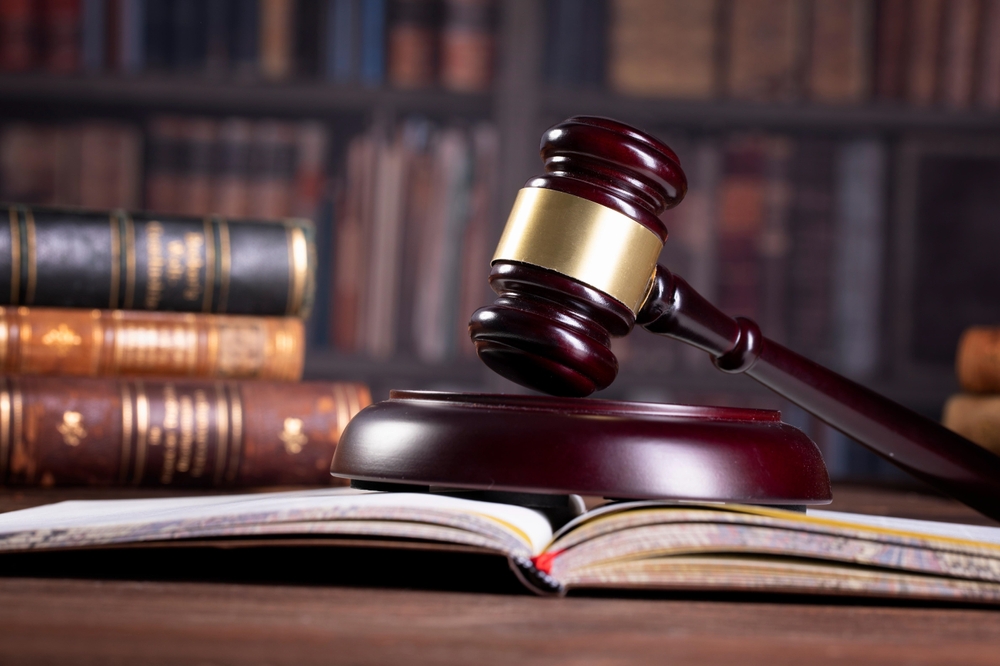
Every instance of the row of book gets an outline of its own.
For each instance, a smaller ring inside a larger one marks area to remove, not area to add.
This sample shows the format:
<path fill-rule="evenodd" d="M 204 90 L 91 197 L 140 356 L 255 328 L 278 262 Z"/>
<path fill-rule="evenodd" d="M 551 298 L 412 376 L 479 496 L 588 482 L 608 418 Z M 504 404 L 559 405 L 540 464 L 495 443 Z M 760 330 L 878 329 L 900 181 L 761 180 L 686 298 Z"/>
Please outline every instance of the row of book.
<path fill-rule="evenodd" d="M 562 87 L 607 87 L 627 95 L 695 99 L 726 98 L 779 102 L 805 100 L 833 104 L 861 104 L 873 99 L 927 106 L 1000 108 L 1000 1 L 983 0 L 548 0 L 546 75 L 550 83 Z"/>
<path fill-rule="evenodd" d="M 130 210 L 141 208 L 167 214 L 202 215 L 209 212 L 235 218 L 251 215 L 272 219 L 296 216 L 313 220 L 326 192 L 327 126 L 314 120 L 295 123 L 272 120 L 167 116 L 152 118 L 144 131 L 134 124 L 103 120 L 80 121 L 66 124 L 12 123 L 0 127 L 0 196 L 2 200 L 103 209 L 122 208 Z"/>
<path fill-rule="evenodd" d="M 466 330 L 471 313 L 486 302 L 488 269 L 494 238 L 499 138 L 494 126 L 484 123 L 469 127 L 435 125 L 423 119 L 411 119 L 390 127 L 377 125 L 350 141 L 335 214 L 330 335 L 333 346 L 344 353 L 362 353 L 379 359 L 406 353 L 426 362 L 438 362 L 460 355 L 475 356 Z"/>
<path fill-rule="evenodd" d="M 274 221 L 176 216 L 11 204 L 3 206 L 0 239 L 0 485 L 249 486 L 330 483 L 329 468 L 337 441 L 352 416 L 371 401 L 367 387 L 359 384 L 326 382 L 298 383 L 303 371 L 305 348 L 304 323 L 313 299 L 316 258 L 311 222 L 303 220 Z"/>
<path fill-rule="evenodd" d="M 46 70 L 57 74 L 113 72 L 130 75 L 150 70 L 274 80 L 305 77 L 338 83 L 383 84 L 409 88 L 438 86 L 463 92 L 488 89 L 492 79 L 495 22 L 493 0 L 43 0 L 1 0 L 0 5 L 0 71 Z"/>

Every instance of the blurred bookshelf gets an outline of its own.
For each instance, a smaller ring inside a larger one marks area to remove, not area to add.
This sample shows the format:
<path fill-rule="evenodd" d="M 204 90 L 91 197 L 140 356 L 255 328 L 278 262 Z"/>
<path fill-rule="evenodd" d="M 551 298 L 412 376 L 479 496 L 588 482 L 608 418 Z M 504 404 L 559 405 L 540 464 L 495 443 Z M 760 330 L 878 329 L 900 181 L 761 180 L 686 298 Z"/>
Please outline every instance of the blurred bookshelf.
<path fill-rule="evenodd" d="M 917 205 L 945 143 L 951 159 L 966 154 L 1000 163 L 1000 75 L 1000 3 L 995 0 L 619 0 L 269 0 L 251 1 L 126 0 L 67 3 L 80 25 L 58 33 L 58 19 L 43 13 L 33 19 L 45 45 L 31 61 L 12 51 L 9 26 L 21 20 L 0 6 L 0 28 L 8 38 L 0 51 L 0 128 L 84 125 L 74 131 L 93 134 L 87 123 L 118 123 L 142 170 L 132 197 L 54 203 L 156 208 L 149 181 L 162 170 L 157 151 L 169 132 L 250 132 L 250 147 L 274 138 L 321 156 L 283 176 L 289 202 L 251 215 L 305 215 L 316 219 L 320 269 L 305 377 L 366 381 L 378 400 L 392 388 L 504 391 L 520 390 L 489 372 L 471 353 L 459 321 L 488 300 L 487 261 L 518 188 L 541 168 L 536 146 L 544 129 L 571 115 L 594 113 L 632 123 L 665 139 L 678 153 L 691 181 L 691 193 L 667 222 L 672 234 L 662 259 L 730 313 L 757 316 L 766 334 L 935 419 L 957 385 L 946 352 L 959 325 L 1000 323 L 1000 301 L 994 285 L 955 282 L 954 302 L 939 302 L 940 315 L 958 322 L 923 342 L 916 300 L 923 250 L 954 224 L 989 236 L 989 221 L 967 216 L 938 223 L 922 216 Z M 747 378 L 723 375 L 701 354 L 639 332 L 622 345 L 620 377 L 601 397 L 779 407 L 821 444 L 836 476 L 879 475 L 886 469 Z M 163 52 L 158 30 L 188 35 L 192 13 L 204 12 L 203 47 L 180 40 Z M 121 38 L 110 47 L 93 43 L 94 21 L 115 10 Z M 734 214 L 726 202 L 756 187 L 760 212 L 753 220 Z M 724 266 L 752 267 L 759 294 L 749 300 Z M 422 169 L 447 174 L 456 189 L 440 192 L 442 179 L 421 194 L 412 191 Z M 50 53 L 64 32 L 82 49 L 65 63 Z M 420 244 L 432 228 L 453 253 L 442 259 Z M 299 202 L 302 169 L 323 185 Z M 413 308 L 435 307 L 440 319 L 428 330 Z M 11 191 L 9 173 L 0 198 L 22 197 L 30 204 L 32 188 Z M 427 302 L 414 287 L 431 281 L 443 296 Z M 353 260 L 364 286 L 337 273 Z M 382 278 L 392 283 L 388 300 L 374 298 Z M 135 47 L 127 26 L 142 33 L 145 47 Z M 753 43 L 756 34 L 769 34 L 774 48 Z M 220 66 L 214 39 L 229 45 Z M 436 216 L 462 220 L 438 226 L 426 221 Z M 381 192 L 370 182 L 397 183 Z"/>

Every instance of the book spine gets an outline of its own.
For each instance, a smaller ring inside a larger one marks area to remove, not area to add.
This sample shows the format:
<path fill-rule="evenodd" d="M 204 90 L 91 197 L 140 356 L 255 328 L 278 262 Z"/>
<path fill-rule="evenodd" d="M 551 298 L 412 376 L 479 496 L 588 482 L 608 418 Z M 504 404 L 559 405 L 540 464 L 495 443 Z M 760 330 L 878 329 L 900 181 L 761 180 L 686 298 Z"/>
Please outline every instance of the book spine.
<path fill-rule="evenodd" d="M 233 17 L 232 40 L 230 59 L 234 71 L 237 76 L 243 78 L 250 78 L 258 72 L 259 46 L 260 39 L 259 28 L 259 13 L 258 0 L 240 0 L 235 4 Z"/>
<path fill-rule="evenodd" d="M 144 46 L 144 65 L 153 70 L 165 70 L 170 67 L 172 60 L 172 22 L 171 5 L 169 0 L 146 0 L 144 20 L 145 33 Z"/>
<path fill-rule="evenodd" d="M 488 0 L 448 0 L 445 6 L 445 16 L 441 36 L 441 65 L 440 78 L 444 88 L 462 91 L 483 91 L 488 89 L 492 78 L 493 37 L 492 32 L 492 3 Z"/>
<path fill-rule="evenodd" d="M 956 357 L 956 372 L 959 383 L 963 390 L 971 392 L 1000 392 L 1000 327 L 971 327 L 963 333 L 959 341 Z"/>
<path fill-rule="evenodd" d="M 977 37 L 982 21 L 980 0 L 950 0 L 946 9 L 941 68 L 941 98 L 946 105 L 953 108 L 966 108 L 971 104 L 975 77 Z"/>
<path fill-rule="evenodd" d="M 294 73 L 298 76 L 314 78 L 318 75 L 320 70 L 321 40 L 323 21 L 323 7 L 320 0 L 296 0 L 294 7 L 294 40 L 295 62 Z"/>
<path fill-rule="evenodd" d="M 206 22 L 206 7 L 203 0 L 175 0 L 172 4 L 172 61 L 173 69 L 182 72 L 194 72 L 203 70 L 205 65 L 205 51 L 207 43 Z"/>
<path fill-rule="evenodd" d="M 293 48 L 294 0 L 260 0 L 260 71 L 267 79 L 285 79 L 291 74 L 293 66 Z"/>
<path fill-rule="evenodd" d="M 1000 455 L 1000 395 L 980 395 L 958 394 L 948 399 L 943 410 L 942 423 L 946 427 L 974 442 Z"/>
<path fill-rule="evenodd" d="M 435 77 L 437 6 L 432 0 L 395 0 L 392 4 L 388 33 L 388 78 L 391 85 L 403 88 L 415 88 L 428 87 L 434 83 Z"/>
<path fill-rule="evenodd" d="M 869 72 L 868 68 L 870 60 L 868 50 L 871 8 L 868 0 L 813 0 L 811 54 L 809 61 L 808 80 L 810 97 L 815 100 L 830 103 L 857 103 L 862 102 L 868 89 Z"/>
<path fill-rule="evenodd" d="M 142 375 L 273 379 L 278 380 L 296 380 L 301 377 L 304 355 L 303 322 L 297 318 L 153 313 L 62 308 L 21 308 L 0 308 L 0 371 L 8 373 L 38 375 L 95 376 Z"/>
<path fill-rule="evenodd" d="M 311 222 L 300 220 L 269 222 L 207 218 L 162 217 L 152 213 L 94 212 L 10 205 L 1 207 L 3 228 L 0 232 L 0 304 L 119 309 L 135 309 L 263 315 L 306 316 L 312 303 L 314 282 Z"/>
<path fill-rule="evenodd" d="M 876 9 L 875 78 L 875 97 L 885 100 L 899 100 L 903 97 L 906 86 L 906 80 L 909 26 L 911 7 L 910 0 L 879 0 Z"/>
<path fill-rule="evenodd" d="M 350 418 L 371 401 L 364 385 L 322 382 L 294 384 L 263 382 L 218 382 L 20 377 L 1 377 L 0 382 L 0 482 L 12 486 L 90 485 L 95 486 L 218 487 L 332 483 L 329 469 L 335 447 Z"/>
<path fill-rule="evenodd" d="M 0 0 L 0 71 L 27 71 L 35 66 L 37 57 L 37 12 L 31 0 Z"/>
<path fill-rule="evenodd" d="M 385 76 L 385 43 L 386 21 L 386 0 L 361 0 L 360 17 L 360 80 L 364 85 L 375 86 L 382 84 Z"/>
<path fill-rule="evenodd" d="M 933 103 L 937 95 L 939 83 L 939 67 L 945 8 L 943 0 L 914 0 L 911 21 L 912 29 L 907 77 L 907 100 L 912 104 L 919 106 L 926 106 Z"/>
<path fill-rule="evenodd" d="M 995 109 L 1000 108 L 1000 0 L 985 0 L 982 8 L 983 20 L 980 36 L 979 64 L 976 85 L 976 94 L 978 105 L 988 109 Z"/>
<path fill-rule="evenodd" d="M 146 4 L 145 0 L 122 0 L 119 6 L 121 16 L 119 21 L 120 33 L 119 37 L 120 45 L 119 49 L 120 59 L 119 65 L 122 72 L 129 74 L 136 74 L 142 71 L 145 65 L 145 14 Z"/>
<path fill-rule="evenodd" d="M 794 0 L 741 0 L 730 5 L 729 24 L 728 92 L 733 98 L 768 101 L 790 101 L 798 95 L 797 72 L 802 45 L 800 34 L 803 27 L 805 4 Z"/>
<path fill-rule="evenodd" d="M 95 73 L 102 72 L 106 65 L 104 55 L 106 16 L 106 5 L 105 0 L 83 0 L 82 7 L 82 22 L 81 55 L 83 70 L 89 73 Z"/>
<path fill-rule="evenodd" d="M 60 74 L 75 73 L 80 67 L 81 0 L 49 0 L 44 3 L 42 14 L 42 44 L 43 48 L 42 63 L 46 70 Z"/>

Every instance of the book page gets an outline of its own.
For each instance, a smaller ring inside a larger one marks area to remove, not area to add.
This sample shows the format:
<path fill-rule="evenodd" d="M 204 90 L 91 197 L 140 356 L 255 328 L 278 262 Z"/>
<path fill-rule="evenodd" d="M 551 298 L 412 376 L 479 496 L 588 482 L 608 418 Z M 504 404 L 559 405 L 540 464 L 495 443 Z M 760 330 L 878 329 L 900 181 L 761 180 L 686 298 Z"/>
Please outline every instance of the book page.
<path fill-rule="evenodd" d="M 240 534 L 294 534 L 351 533 L 349 523 L 357 524 L 360 535 L 393 538 L 436 538 L 419 524 L 449 528 L 432 532 L 449 541 L 443 534 L 463 532 L 481 539 L 462 538 L 462 543 L 491 547 L 505 553 L 530 556 L 540 551 L 553 535 L 550 523 L 541 513 L 523 507 L 420 493 L 381 493 L 342 488 L 270 493 L 150 499 L 71 501 L 0 514 L 0 551 L 74 547 L 193 538 L 225 537 Z M 329 527 L 334 523 L 343 523 L 342 527 Z M 384 529 L 372 528 L 381 523 Z"/>

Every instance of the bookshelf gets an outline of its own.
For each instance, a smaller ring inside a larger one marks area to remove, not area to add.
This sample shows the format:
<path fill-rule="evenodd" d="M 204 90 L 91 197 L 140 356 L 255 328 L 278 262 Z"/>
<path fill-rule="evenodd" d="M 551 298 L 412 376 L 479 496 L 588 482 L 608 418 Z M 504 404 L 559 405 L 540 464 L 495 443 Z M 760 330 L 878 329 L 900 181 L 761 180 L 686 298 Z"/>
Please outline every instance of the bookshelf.
<path fill-rule="evenodd" d="M 437 89 L 399 90 L 386 85 L 337 84 L 301 77 L 275 82 L 253 79 L 225 79 L 196 74 L 144 73 L 140 75 L 53 75 L 37 73 L 0 73 L 0 120 L 105 117 L 144 121 L 160 113 L 313 119 L 354 133 L 377 118 L 385 123 L 417 114 L 439 120 L 492 121 L 500 138 L 497 181 L 490 242 L 496 241 L 518 188 L 541 167 L 536 151 L 540 134 L 550 125 L 573 114 L 607 115 L 655 132 L 722 137 L 731 132 L 760 131 L 796 136 L 877 137 L 886 147 L 889 160 L 885 194 L 887 245 L 881 266 L 884 277 L 881 351 L 888 360 L 866 384 L 934 418 L 945 398 L 957 389 L 949 368 L 938 368 L 915 374 L 901 371 L 892 344 L 898 337 L 899 313 L 892 300 L 909 291 L 899 283 L 899 256 L 893 245 L 907 224 L 898 214 L 902 195 L 894 172 L 898 170 L 898 144 L 911 136 L 948 135 L 974 141 L 982 137 L 1000 137 L 1000 112 L 975 108 L 961 109 L 874 101 L 842 105 L 807 102 L 757 102 L 728 99 L 697 100 L 633 97 L 601 89 L 569 88 L 547 83 L 543 66 L 546 56 L 546 5 L 542 0 L 506 0 L 497 3 L 496 64 L 492 88 L 488 92 L 464 93 Z M 405 353 L 382 359 L 344 353 L 328 348 L 313 348 L 307 357 L 306 377 L 367 381 L 377 399 L 386 396 L 389 388 L 445 388 L 459 390 L 514 391 L 518 388 L 493 375 L 475 359 L 464 355 L 439 363 L 427 363 Z M 712 401 L 728 395 L 734 403 L 781 406 L 768 392 L 747 378 L 725 376 L 708 363 L 635 363 L 635 354 L 604 397 Z M 664 346 L 679 346 L 675 341 L 661 341 Z M 343 145 L 334 151 L 341 158 Z"/>

